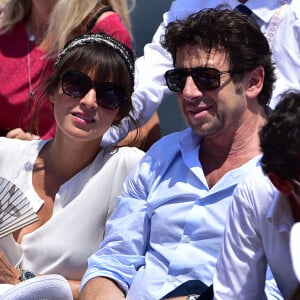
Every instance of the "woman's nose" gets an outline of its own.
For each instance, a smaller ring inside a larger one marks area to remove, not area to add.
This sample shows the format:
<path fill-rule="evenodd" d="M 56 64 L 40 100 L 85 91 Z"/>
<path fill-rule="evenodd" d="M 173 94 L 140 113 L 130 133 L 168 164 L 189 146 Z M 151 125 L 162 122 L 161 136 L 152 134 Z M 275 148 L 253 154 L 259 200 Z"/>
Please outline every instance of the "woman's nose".
<path fill-rule="evenodd" d="M 97 109 L 97 105 L 96 92 L 94 88 L 90 89 L 88 93 L 82 98 L 81 97 L 80 104 L 81 104 L 87 107 L 95 109 L 96 107 Z"/>

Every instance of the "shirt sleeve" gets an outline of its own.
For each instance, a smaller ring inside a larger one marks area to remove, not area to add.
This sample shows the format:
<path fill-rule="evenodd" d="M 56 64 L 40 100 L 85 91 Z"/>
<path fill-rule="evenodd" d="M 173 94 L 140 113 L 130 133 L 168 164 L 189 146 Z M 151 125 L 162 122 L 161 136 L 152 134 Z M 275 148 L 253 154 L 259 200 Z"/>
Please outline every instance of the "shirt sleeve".
<path fill-rule="evenodd" d="M 263 244 L 259 232 L 255 206 L 253 204 L 253 195 L 248 187 L 246 183 L 237 186 L 233 196 L 233 201 L 229 209 L 227 222 L 225 230 L 224 241 L 217 264 L 214 280 L 214 299 L 223 300 L 241 299 L 249 300 L 266 299 L 264 292 L 267 261 L 264 252 Z"/>
<path fill-rule="evenodd" d="M 144 48 L 144 55 L 138 58 L 135 63 L 135 84 L 134 91 L 132 98 L 134 108 L 133 115 L 139 125 L 140 126 L 146 123 L 152 116 L 158 108 L 165 96 L 172 94 L 168 89 L 165 82 L 164 73 L 174 67 L 170 53 L 161 46 L 160 41 L 164 33 L 165 27 L 168 22 L 168 13 L 165 13 L 163 21 L 158 28 L 150 44 L 149 42 Z M 122 123 L 122 126 L 114 127 L 105 134 L 102 140 L 102 144 L 104 145 L 116 143 L 127 135 L 128 131 L 134 129 L 133 125 L 125 118 Z"/>
<path fill-rule="evenodd" d="M 113 280 L 127 293 L 138 270 L 145 262 L 145 253 L 148 241 L 150 229 L 150 224 L 149 217 L 147 213 L 147 194 L 146 181 L 142 178 L 147 178 L 147 176 L 140 176 L 141 172 L 145 174 L 142 166 L 139 166 L 127 180 L 122 194 L 118 199 L 117 206 L 107 223 L 105 237 L 98 251 L 89 258 L 88 264 L 88 268 L 82 280 L 81 289 L 91 279 L 97 277 L 106 277 Z"/>

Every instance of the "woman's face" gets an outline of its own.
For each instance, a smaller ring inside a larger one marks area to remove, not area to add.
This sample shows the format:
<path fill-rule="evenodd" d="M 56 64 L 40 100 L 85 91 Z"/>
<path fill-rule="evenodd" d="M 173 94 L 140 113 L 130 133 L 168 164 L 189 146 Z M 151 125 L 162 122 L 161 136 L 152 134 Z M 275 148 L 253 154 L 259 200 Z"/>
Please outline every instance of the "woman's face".
<path fill-rule="evenodd" d="M 62 77 L 58 89 L 53 96 L 54 106 L 54 113 L 57 125 L 57 130 L 68 136 L 81 141 L 101 140 L 103 135 L 112 125 L 114 121 L 119 120 L 119 107 L 125 94 L 117 88 L 113 83 L 94 82 L 94 77 L 92 73 L 88 74 L 77 70 L 68 70 Z"/>

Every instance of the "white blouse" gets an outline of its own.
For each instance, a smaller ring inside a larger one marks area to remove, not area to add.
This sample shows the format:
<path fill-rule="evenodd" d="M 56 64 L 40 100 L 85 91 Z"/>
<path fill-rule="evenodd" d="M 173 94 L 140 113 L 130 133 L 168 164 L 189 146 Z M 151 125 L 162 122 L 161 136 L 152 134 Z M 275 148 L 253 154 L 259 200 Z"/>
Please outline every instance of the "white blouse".
<path fill-rule="evenodd" d="M 113 148 L 109 147 L 100 151 L 94 161 L 61 186 L 55 198 L 53 214 L 49 221 L 33 232 L 24 236 L 21 245 L 23 249 L 23 258 L 19 267 L 41 274 L 59 274 L 71 280 L 80 280 L 87 266 L 87 259 L 98 247 L 103 238 L 106 220 L 111 214 L 115 206 L 115 199 L 121 192 L 124 179 L 144 154 L 141 150 L 131 147 Z M 32 171 L 37 155 L 48 141 L 22 141 L 15 139 L 0 138 L 0 175 L 10 180 L 24 192 L 36 211 L 40 208 L 43 202 L 36 193 L 32 185 Z"/>

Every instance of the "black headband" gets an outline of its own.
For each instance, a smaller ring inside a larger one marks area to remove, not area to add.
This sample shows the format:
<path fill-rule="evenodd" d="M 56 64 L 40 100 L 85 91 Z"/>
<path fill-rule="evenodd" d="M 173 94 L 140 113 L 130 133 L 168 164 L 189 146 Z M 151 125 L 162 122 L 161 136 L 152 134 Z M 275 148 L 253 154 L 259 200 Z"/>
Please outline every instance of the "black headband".
<path fill-rule="evenodd" d="M 81 47 L 90 44 L 102 44 L 115 50 L 119 55 L 125 62 L 133 79 L 134 77 L 134 59 L 130 49 L 126 46 L 122 44 L 115 39 L 108 35 L 104 33 L 99 33 L 97 34 L 85 34 L 75 38 L 67 43 L 63 49 L 59 54 L 55 63 L 55 67 L 58 68 L 60 65 L 61 61 L 66 54 L 68 52 L 78 47 Z"/>

